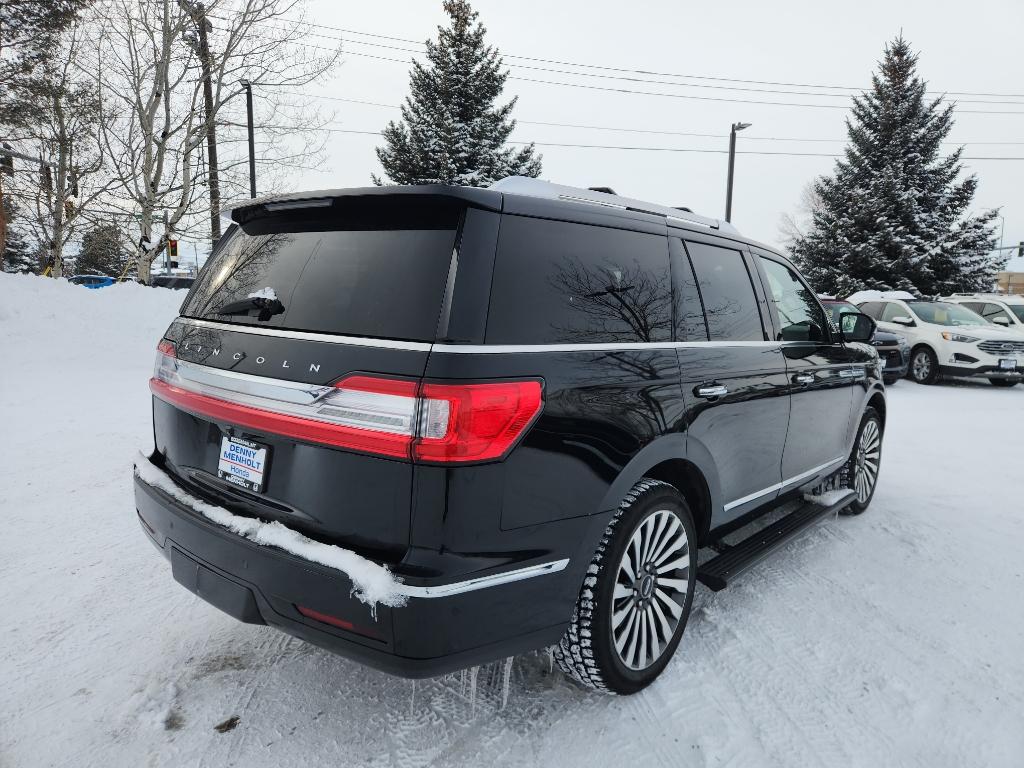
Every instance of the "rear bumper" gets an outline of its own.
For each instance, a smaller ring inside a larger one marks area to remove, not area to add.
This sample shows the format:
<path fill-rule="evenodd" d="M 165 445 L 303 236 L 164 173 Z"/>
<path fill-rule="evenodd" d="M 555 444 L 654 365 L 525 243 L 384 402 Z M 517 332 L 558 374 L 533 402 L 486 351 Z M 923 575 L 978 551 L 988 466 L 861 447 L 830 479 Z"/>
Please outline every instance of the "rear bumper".
<path fill-rule="evenodd" d="M 135 476 L 135 502 L 142 529 L 171 564 L 173 577 L 196 595 L 243 622 L 265 624 L 382 671 L 408 678 L 430 677 L 554 644 L 560 639 L 568 624 L 587 562 L 559 565 L 560 558 L 538 558 L 456 581 L 403 578 L 407 604 L 392 608 L 377 604 L 374 611 L 351 595 L 352 583 L 344 573 L 250 541 L 215 524 L 181 502 Z M 302 615 L 297 606 L 343 620 L 348 626 L 338 627 Z"/>

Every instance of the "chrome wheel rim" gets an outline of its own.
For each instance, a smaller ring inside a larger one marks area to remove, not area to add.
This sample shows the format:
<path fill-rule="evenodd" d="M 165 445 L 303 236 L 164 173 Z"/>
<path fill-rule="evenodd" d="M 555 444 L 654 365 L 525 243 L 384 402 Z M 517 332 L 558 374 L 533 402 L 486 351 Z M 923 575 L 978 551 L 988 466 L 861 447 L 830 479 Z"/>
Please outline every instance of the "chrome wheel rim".
<path fill-rule="evenodd" d="M 915 379 L 919 380 L 923 380 L 928 377 L 931 371 L 931 361 L 928 352 L 921 351 L 914 356 L 913 369 Z"/>
<path fill-rule="evenodd" d="M 648 668 L 661 657 L 678 630 L 689 585 L 690 549 L 685 527 L 675 512 L 666 509 L 656 511 L 642 522 L 633 533 L 620 562 L 612 594 L 611 628 L 612 642 L 620 660 L 627 668 L 636 671 Z"/>
<path fill-rule="evenodd" d="M 863 504 L 870 498 L 877 479 L 880 463 L 880 433 L 877 422 L 870 420 L 865 423 L 858 443 L 855 457 L 854 486 L 857 496 L 858 502 Z"/>

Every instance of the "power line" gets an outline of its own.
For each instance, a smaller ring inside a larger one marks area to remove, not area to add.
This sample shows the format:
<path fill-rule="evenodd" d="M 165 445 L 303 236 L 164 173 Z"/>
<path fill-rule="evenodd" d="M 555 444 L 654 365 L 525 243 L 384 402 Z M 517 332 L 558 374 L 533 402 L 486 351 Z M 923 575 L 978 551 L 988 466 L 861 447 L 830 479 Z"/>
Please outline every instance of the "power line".
<path fill-rule="evenodd" d="M 824 93 L 812 91 L 802 91 L 756 88 L 741 86 L 715 85 L 704 83 L 683 83 L 666 80 L 653 80 L 643 77 L 604 74 L 593 72 L 585 72 L 526 65 L 513 63 L 509 65 L 515 69 L 573 76 L 624 81 L 650 85 L 664 85 L 688 88 L 698 88 L 772 94 L 809 96 L 823 98 L 838 98 L 849 99 L 855 94 L 849 93 Z M 422 55 L 426 52 L 421 48 L 416 49 L 358 40 L 345 40 L 345 38 L 317 33 L 308 33 L 313 37 L 402 52 L 414 55 Z M 1024 106 L 1024 102 L 1016 101 L 995 101 L 983 99 L 958 99 L 956 103 Z M 384 56 L 376 56 L 366 53 L 348 50 L 344 54 L 404 64 L 410 63 L 405 60 Z M 826 105 L 749 101 L 707 98 L 707 100 L 735 101 L 739 103 L 756 103 L 779 104 L 787 106 L 813 106 L 822 107 Z M 512 77 L 511 79 L 529 82 L 538 82 L 556 85 L 586 87 L 581 84 L 544 81 L 520 77 Z M 648 95 L 671 96 L 698 99 L 702 97 L 674 94 L 639 92 Z M 590 65 L 573 64 L 562 62 L 563 66 L 586 67 Z M 827 105 L 834 108 L 846 108 L 846 105 Z M 697 77 L 678 75 L 658 75 L 672 77 Z M 300 43 L 294 43 L 305 47 L 320 48 Z M 508 58 L 526 58 L 509 55 Z M 819 86 L 808 86 L 798 86 L 814 88 Z"/>
<path fill-rule="evenodd" d="M 719 149 L 672 147 L 661 147 L 591 144 L 559 142 L 512 140 L 506 143 L 521 145 L 533 144 L 540 147 L 581 148 L 632 151 L 669 152 L 711 154 L 727 154 L 729 150 Z M 755 150 L 737 150 L 737 154 L 772 156 L 811 157 L 821 157 L 838 158 L 844 155 L 836 153 L 825 153 Z M 337 133 L 381 137 L 380 131 L 323 127 L 315 130 Z M 989 160 L 1005 160 L 1009 161 L 1024 160 L 1024 156 L 1006 156 L 1002 157 L 984 156 L 966 156 L 959 159 L 980 161 Z M 267 126 L 274 129 L 278 126 Z"/>
<path fill-rule="evenodd" d="M 642 95 L 689 100 L 758 105 L 824 109 L 838 109 L 845 110 L 850 107 L 845 104 L 819 104 L 804 102 L 786 102 L 704 96 L 632 89 L 548 80 L 510 75 L 509 80 L 597 91 L 620 93 L 632 95 Z M 1024 115 L 1024 110 L 978 110 L 957 108 L 958 114 Z M 409 61 L 395 58 L 349 51 L 345 55 L 408 65 Z M 319 48 L 303 44 L 295 44 L 306 47 Z"/>
<path fill-rule="evenodd" d="M 696 75 L 602 65 L 501 53 L 503 58 L 612 72 L 623 72 L 642 75 L 683 79 L 707 80 L 715 82 L 807 88 L 861 92 L 865 90 L 863 87 L 746 79 L 707 75 Z M 316 28 L 331 30 L 360 36 L 414 44 L 423 46 L 422 40 L 392 36 L 294 19 L 280 19 L 284 22 Z M 931 91 L 931 93 L 944 94 L 950 96 L 976 96 L 1002 98 L 1024 98 L 1024 94 L 964 91 Z M 371 43 L 360 43 L 366 45 Z"/>
<path fill-rule="evenodd" d="M 629 133 L 712 138 L 727 138 L 728 134 L 677 131 L 596 125 L 525 120 L 516 118 L 516 124 Z M 391 109 L 400 109 L 399 105 L 356 99 L 303 92 L 297 92 L 296 95 L 327 100 Z M 834 139 L 789 137 L 744 136 L 744 141 L 760 141 L 828 143 L 845 143 L 848 139 Z M 984 140 L 974 141 L 966 140 L 955 142 L 942 142 L 948 146 L 975 145 L 1024 145 L 1024 141 L 990 141 Z M 276 130 L 279 126 L 267 126 Z"/>

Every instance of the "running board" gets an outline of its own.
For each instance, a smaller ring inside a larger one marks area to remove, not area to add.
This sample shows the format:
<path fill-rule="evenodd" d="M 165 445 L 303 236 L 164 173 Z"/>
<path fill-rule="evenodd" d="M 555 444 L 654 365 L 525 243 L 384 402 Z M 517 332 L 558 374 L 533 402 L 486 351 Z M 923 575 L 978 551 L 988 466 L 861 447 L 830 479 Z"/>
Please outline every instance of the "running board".
<path fill-rule="evenodd" d="M 808 502 L 774 523 L 762 529 L 698 567 L 697 579 L 714 592 L 726 588 L 731 581 L 810 526 L 822 517 L 845 508 L 856 499 L 856 492 L 851 490 L 836 502 L 825 505 Z"/>

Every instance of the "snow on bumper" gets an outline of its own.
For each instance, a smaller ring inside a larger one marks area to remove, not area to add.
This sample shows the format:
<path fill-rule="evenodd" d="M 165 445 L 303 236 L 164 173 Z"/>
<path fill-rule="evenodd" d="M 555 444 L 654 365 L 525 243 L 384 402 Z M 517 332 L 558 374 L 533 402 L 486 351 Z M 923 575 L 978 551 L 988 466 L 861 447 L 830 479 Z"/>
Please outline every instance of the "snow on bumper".
<path fill-rule="evenodd" d="M 279 549 L 308 561 L 335 569 L 346 575 L 352 581 L 354 597 L 372 607 L 379 603 L 391 607 L 403 606 L 409 597 L 403 593 L 401 582 L 385 567 L 344 548 L 315 541 L 276 521 L 268 522 L 236 515 L 221 507 L 208 503 L 185 492 L 165 473 L 140 452 L 135 462 L 135 475 L 148 484 L 166 493 L 182 504 L 216 524 L 259 545 Z"/>

